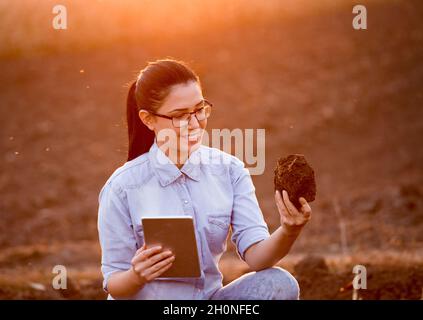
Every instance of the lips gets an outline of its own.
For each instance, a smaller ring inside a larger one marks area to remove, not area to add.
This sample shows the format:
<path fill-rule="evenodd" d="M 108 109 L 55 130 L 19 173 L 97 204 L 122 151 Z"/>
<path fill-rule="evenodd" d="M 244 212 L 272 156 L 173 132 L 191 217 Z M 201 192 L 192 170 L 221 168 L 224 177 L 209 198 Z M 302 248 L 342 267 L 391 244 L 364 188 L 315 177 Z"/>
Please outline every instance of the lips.
<path fill-rule="evenodd" d="M 202 131 L 203 130 L 194 130 L 190 132 L 188 132 L 190 133 L 186 135 L 182 135 L 182 137 L 188 139 L 190 141 L 196 141 L 200 138 Z"/>

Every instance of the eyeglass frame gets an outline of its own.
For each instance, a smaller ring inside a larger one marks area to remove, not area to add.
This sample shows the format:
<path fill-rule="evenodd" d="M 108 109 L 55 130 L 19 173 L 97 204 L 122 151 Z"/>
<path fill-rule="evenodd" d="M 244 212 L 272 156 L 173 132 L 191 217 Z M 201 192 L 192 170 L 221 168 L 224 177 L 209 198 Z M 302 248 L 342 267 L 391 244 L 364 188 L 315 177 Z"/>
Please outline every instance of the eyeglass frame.
<path fill-rule="evenodd" d="M 190 117 L 189 118 L 186 126 L 184 127 L 188 126 L 193 114 L 196 117 L 197 121 L 203 121 L 206 119 L 201 120 L 199 120 L 195 114 L 196 113 L 201 110 L 205 108 L 207 106 L 203 106 L 203 107 L 197 110 L 190 112 L 183 113 L 183 115 L 188 114 L 189 114 Z M 177 128 L 180 128 L 184 126 L 178 127 L 176 127 L 173 122 L 173 120 L 175 117 L 168 116 L 166 115 L 160 114 L 150 111 L 147 110 L 150 114 L 167 119 L 172 120 L 172 125 Z M 213 104 L 209 101 L 206 99 L 204 99 L 200 102 L 206 103 L 208 106 L 213 107 Z M 198 102 L 197 106 L 199 104 Z M 208 117 L 205 118 L 207 119 Z"/>

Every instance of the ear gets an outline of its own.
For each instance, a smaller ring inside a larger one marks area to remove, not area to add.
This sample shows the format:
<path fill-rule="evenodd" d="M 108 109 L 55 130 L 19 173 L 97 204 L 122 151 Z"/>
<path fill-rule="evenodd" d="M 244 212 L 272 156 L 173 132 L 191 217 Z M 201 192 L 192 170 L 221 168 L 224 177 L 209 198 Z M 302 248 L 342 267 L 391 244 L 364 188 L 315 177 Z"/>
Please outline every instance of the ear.
<path fill-rule="evenodd" d="M 141 109 L 139 112 L 139 116 L 141 120 L 150 130 L 154 131 L 154 118 L 148 111 Z"/>

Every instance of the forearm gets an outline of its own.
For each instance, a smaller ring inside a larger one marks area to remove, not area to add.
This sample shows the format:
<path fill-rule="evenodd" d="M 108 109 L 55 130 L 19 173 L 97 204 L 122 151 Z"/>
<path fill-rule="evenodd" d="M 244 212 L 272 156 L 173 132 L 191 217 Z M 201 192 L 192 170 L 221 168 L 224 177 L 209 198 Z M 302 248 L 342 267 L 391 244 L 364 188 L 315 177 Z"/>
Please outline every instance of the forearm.
<path fill-rule="evenodd" d="M 282 226 L 281 226 L 271 234 L 269 238 L 255 244 L 248 248 L 245 254 L 245 260 L 251 269 L 256 271 L 271 267 L 273 266 L 287 254 L 300 233 L 301 229 L 289 230 Z"/>
<path fill-rule="evenodd" d="M 126 298 L 131 296 L 138 292 L 145 285 L 141 283 L 139 278 L 132 269 L 128 269 L 130 270 L 116 272 L 111 275 L 108 280 L 107 287 L 108 291 L 113 298 Z"/>

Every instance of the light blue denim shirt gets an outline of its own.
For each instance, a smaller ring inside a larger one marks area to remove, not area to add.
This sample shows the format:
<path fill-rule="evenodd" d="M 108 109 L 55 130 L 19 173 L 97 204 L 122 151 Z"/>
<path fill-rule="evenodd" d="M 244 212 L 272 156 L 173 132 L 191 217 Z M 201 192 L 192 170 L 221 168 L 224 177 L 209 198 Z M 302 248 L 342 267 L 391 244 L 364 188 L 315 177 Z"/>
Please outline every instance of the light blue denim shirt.
<path fill-rule="evenodd" d="M 201 278 L 171 279 L 157 279 L 148 283 L 131 298 L 135 299 L 209 299 L 215 291 L 222 287 L 222 275 L 218 268 L 219 259 L 226 248 L 226 241 L 230 226 L 232 230 L 231 240 L 236 246 L 239 255 L 243 260 L 246 249 L 253 244 L 269 237 L 269 231 L 264 219 L 255 194 L 255 188 L 248 170 L 239 159 L 218 149 L 202 145 L 192 153 L 181 169 L 177 168 L 157 145 L 155 140 L 149 151 L 117 168 L 104 185 L 99 194 L 98 229 L 102 253 L 102 271 L 104 279 L 103 286 L 106 291 L 108 278 L 113 272 L 128 270 L 131 266 L 131 260 L 137 249 L 143 245 L 143 232 L 141 222 L 142 217 L 184 215 L 192 217 L 194 221 L 201 271 Z M 108 299 L 113 299 L 109 293 Z"/>

